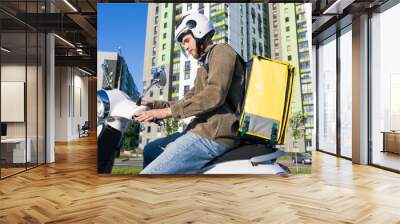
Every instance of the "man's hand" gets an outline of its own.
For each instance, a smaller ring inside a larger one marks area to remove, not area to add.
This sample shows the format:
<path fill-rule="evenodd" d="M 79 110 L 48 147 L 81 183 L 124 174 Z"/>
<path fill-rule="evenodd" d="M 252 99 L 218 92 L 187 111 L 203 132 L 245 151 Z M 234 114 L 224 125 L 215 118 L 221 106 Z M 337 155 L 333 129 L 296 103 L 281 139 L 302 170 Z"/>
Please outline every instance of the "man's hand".
<path fill-rule="evenodd" d="M 158 109 L 150 110 L 138 113 L 132 118 L 140 122 L 148 122 L 166 118 L 171 116 L 172 114 L 171 109 L 169 108 L 166 108 L 162 109 Z"/>

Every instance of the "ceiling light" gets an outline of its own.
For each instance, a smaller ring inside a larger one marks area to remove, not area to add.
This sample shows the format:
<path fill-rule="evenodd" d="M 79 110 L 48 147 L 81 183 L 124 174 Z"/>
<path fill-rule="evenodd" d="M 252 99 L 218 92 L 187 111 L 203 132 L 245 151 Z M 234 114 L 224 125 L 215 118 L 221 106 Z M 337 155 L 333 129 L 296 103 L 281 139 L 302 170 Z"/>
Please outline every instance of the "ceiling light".
<path fill-rule="evenodd" d="M 56 37 L 68 45 L 74 48 L 75 48 L 75 45 L 74 45 L 70 42 L 60 36 L 56 34 L 54 34 Z"/>
<path fill-rule="evenodd" d="M 78 10 L 69 2 L 67 1 L 69 0 L 64 0 L 64 1 L 73 11 L 78 12 Z"/>
<path fill-rule="evenodd" d="M 10 53 L 12 51 L 4 47 L 1 47 L 1 51 L 3 51 L 7 53 Z"/>

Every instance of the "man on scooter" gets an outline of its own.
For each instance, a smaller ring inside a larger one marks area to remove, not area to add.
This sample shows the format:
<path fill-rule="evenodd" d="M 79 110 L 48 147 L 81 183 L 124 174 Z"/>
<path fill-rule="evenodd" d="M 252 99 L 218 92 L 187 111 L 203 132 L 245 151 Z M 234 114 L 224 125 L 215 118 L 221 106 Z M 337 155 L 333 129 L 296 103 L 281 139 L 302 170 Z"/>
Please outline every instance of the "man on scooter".
<path fill-rule="evenodd" d="M 143 104 L 148 106 L 152 109 L 136 114 L 134 118 L 138 121 L 153 121 L 170 117 L 180 119 L 195 116 L 183 133 L 177 133 L 152 141 L 145 146 L 143 154 L 144 158 L 142 174 L 189 174 L 200 173 L 205 164 L 239 144 L 239 138 L 237 131 L 239 123 L 237 117 L 239 113 L 243 96 L 243 89 L 244 65 L 235 50 L 227 44 L 212 44 L 212 38 L 215 31 L 213 26 L 204 15 L 195 13 L 184 16 L 176 28 L 175 37 L 183 49 L 200 62 L 193 88 L 181 99 L 177 101 L 143 101 Z"/>

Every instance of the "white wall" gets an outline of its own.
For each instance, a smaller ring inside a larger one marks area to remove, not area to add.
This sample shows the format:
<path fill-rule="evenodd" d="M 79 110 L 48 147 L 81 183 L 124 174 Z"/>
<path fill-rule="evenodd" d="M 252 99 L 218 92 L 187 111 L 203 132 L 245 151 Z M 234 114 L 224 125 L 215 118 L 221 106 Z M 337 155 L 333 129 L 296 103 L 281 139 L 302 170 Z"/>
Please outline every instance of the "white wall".
<path fill-rule="evenodd" d="M 88 122 L 88 79 L 83 73 L 76 69 L 69 67 L 56 67 L 55 98 L 55 141 L 70 141 L 79 138 L 78 128 L 78 124 L 82 126 L 86 120 Z"/>

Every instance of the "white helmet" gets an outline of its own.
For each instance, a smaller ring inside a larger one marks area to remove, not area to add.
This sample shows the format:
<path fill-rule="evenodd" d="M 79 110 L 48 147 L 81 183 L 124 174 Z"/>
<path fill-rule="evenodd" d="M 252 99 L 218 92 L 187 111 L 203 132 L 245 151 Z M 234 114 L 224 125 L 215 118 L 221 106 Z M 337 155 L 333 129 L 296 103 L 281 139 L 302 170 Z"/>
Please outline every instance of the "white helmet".
<path fill-rule="evenodd" d="M 180 23 L 178 23 L 175 32 L 175 39 L 179 42 L 181 42 L 184 35 L 189 33 L 190 31 L 196 40 L 196 42 L 197 42 L 201 41 L 206 35 L 210 33 L 210 37 L 212 37 L 215 31 L 213 26 L 209 20 L 208 21 L 207 17 L 202 14 L 196 13 L 193 13 L 183 16 Z"/>

